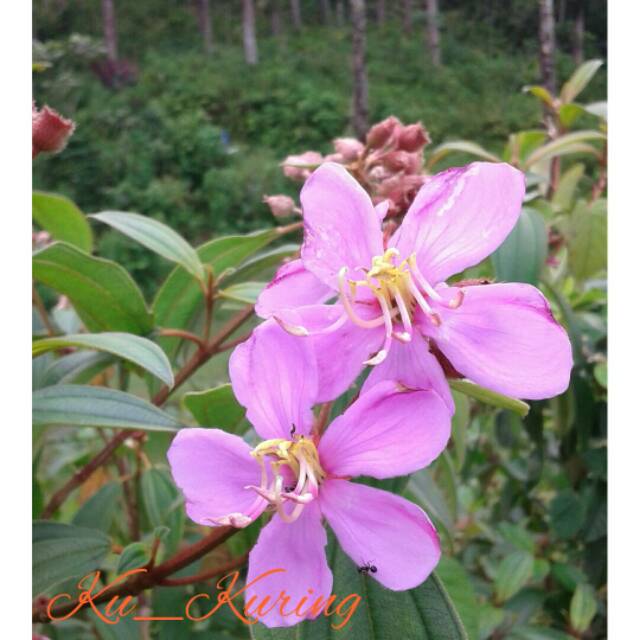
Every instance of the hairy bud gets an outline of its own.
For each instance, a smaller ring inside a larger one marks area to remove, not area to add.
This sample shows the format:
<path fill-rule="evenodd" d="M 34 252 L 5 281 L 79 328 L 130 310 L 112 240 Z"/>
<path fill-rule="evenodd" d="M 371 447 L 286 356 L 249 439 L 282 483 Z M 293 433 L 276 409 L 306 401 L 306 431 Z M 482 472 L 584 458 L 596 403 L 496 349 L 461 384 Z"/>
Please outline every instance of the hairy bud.
<path fill-rule="evenodd" d="M 305 180 L 310 174 L 312 170 L 322 163 L 324 159 L 322 155 L 315 151 L 308 151 L 302 154 L 287 156 L 281 164 L 283 168 L 283 172 L 286 177 L 296 180 Z"/>
<path fill-rule="evenodd" d="M 349 163 L 356 161 L 364 149 L 364 146 L 361 142 L 354 138 L 338 138 L 333 140 L 334 150 L 343 157 L 344 162 Z"/>
<path fill-rule="evenodd" d="M 398 148 L 411 153 L 421 150 L 430 140 L 428 133 L 423 126 L 422 123 L 416 123 L 403 127 L 398 136 Z"/>
<path fill-rule="evenodd" d="M 294 214 L 296 208 L 294 200 L 288 196 L 280 194 L 281 195 L 264 196 L 263 201 L 270 209 L 273 216 L 277 218 L 290 216 Z"/>
<path fill-rule="evenodd" d="M 402 126 L 399 120 L 395 116 L 391 116 L 373 126 L 367 134 L 366 141 L 369 148 L 375 149 L 383 147 L 385 145 L 392 139 L 397 128 Z"/>
<path fill-rule="evenodd" d="M 75 127 L 74 121 L 63 117 L 55 111 L 46 106 L 39 112 L 34 103 L 32 110 L 32 159 L 42 152 L 50 152 L 55 153 L 61 151 L 65 146 Z"/>

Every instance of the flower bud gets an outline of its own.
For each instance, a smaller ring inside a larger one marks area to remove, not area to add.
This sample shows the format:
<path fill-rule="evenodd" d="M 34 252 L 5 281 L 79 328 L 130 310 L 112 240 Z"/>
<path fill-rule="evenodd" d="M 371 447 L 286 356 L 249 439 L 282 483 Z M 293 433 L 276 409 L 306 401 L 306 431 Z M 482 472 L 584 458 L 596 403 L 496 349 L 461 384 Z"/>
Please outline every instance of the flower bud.
<path fill-rule="evenodd" d="M 366 141 L 369 148 L 375 149 L 380 148 L 387 144 L 392 138 L 397 127 L 402 126 L 399 120 L 393 116 L 391 116 L 373 126 L 367 134 Z"/>
<path fill-rule="evenodd" d="M 421 150 L 430 140 L 428 133 L 423 126 L 422 123 L 416 123 L 403 127 L 398 136 L 398 148 L 411 153 Z"/>
<path fill-rule="evenodd" d="M 294 201 L 291 197 L 284 195 L 274 195 L 270 196 L 264 196 L 263 201 L 271 210 L 272 215 L 277 218 L 290 216 L 294 214 L 296 206 Z"/>
<path fill-rule="evenodd" d="M 410 153 L 405 151 L 397 150 L 389 153 L 384 156 L 382 162 L 385 168 L 392 172 L 416 173 L 420 171 L 422 162 L 421 154 Z"/>
<path fill-rule="evenodd" d="M 323 156 L 319 153 L 315 151 L 308 151 L 299 155 L 289 155 L 281 164 L 285 176 L 295 180 L 305 180 L 310 174 L 315 167 L 323 162 Z"/>
<path fill-rule="evenodd" d="M 64 148 L 75 127 L 74 121 L 61 117 L 56 111 L 46 106 L 39 112 L 34 104 L 32 108 L 32 158 L 34 158 L 41 152 L 59 152 Z"/>
<path fill-rule="evenodd" d="M 346 163 L 350 163 L 356 161 L 364 149 L 364 146 L 361 142 L 354 138 L 338 138 L 333 140 L 334 150 L 341 155 Z"/>

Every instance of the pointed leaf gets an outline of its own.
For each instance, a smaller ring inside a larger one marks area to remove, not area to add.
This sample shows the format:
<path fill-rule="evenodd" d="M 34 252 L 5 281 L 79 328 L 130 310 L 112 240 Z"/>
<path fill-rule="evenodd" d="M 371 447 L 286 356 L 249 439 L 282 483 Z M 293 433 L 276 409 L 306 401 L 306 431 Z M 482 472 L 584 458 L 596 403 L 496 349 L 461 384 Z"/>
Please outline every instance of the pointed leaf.
<path fill-rule="evenodd" d="M 451 153 L 465 153 L 492 162 L 500 162 L 500 158 L 488 151 L 478 144 L 474 142 L 463 140 L 443 143 L 433 150 L 427 162 L 427 169 L 434 167 L 438 162 Z"/>
<path fill-rule="evenodd" d="M 158 408 L 135 396 L 124 392 L 102 387 L 79 385 L 58 385 L 38 390 L 32 394 L 32 415 L 34 424 L 51 425 L 109 427 L 128 429 L 156 431 L 176 431 L 181 425 L 171 416 Z"/>
<path fill-rule="evenodd" d="M 157 377 L 170 387 L 174 384 L 173 372 L 167 357 L 160 347 L 148 339 L 128 333 L 109 332 L 94 334 L 79 334 L 48 338 L 34 342 L 32 346 L 32 354 L 36 356 L 42 353 L 69 347 L 83 348 L 106 352 L 131 362 L 144 369 Z"/>
<path fill-rule="evenodd" d="M 588 629 L 597 611 L 597 602 L 593 588 L 590 584 L 580 583 L 576 589 L 572 598 L 570 606 L 570 622 L 574 630 L 581 634 L 585 633 Z"/>
<path fill-rule="evenodd" d="M 529 405 L 521 400 L 509 397 L 490 390 L 480 386 L 468 380 L 463 380 L 453 379 L 449 381 L 451 388 L 467 395 L 484 403 L 510 410 L 523 417 L 527 415 L 529 411 Z"/>
<path fill-rule="evenodd" d="M 518 592 L 532 577 L 534 565 L 534 557 L 529 553 L 520 551 L 516 551 L 506 556 L 500 563 L 496 577 L 495 586 L 496 598 L 498 602 L 503 602 Z"/>
<path fill-rule="evenodd" d="M 583 280 L 595 275 L 606 268 L 607 260 L 607 200 L 600 199 L 590 203 L 582 200 L 577 203 L 571 215 L 568 232 L 569 265 L 574 276 L 579 280 Z"/>
<path fill-rule="evenodd" d="M 81 577 L 98 568 L 111 549 L 111 540 L 101 531 L 54 522 L 33 521 L 32 538 L 32 564 L 33 578 L 32 591 L 34 595 L 43 593 L 55 585 L 68 578 Z"/>
<path fill-rule="evenodd" d="M 604 140 L 606 136 L 601 132 L 593 130 L 586 130 L 565 134 L 535 150 L 527 157 L 524 163 L 524 169 L 529 169 L 534 165 L 543 161 L 556 157 L 577 153 L 586 153 L 593 154 L 597 153 L 595 148 L 585 143 L 591 141 Z"/>
<path fill-rule="evenodd" d="M 111 211 L 107 211 L 96 214 L 92 214 L 91 217 L 109 225 L 163 257 L 180 265 L 200 281 L 205 279 L 205 271 L 196 251 L 183 237 L 166 225 L 152 218 L 134 213 Z"/>
<path fill-rule="evenodd" d="M 562 87 L 560 96 L 563 103 L 571 103 L 581 93 L 591 80 L 597 71 L 603 63 L 603 60 L 594 59 L 585 62 L 578 67 L 573 74 Z"/>
<path fill-rule="evenodd" d="M 49 233 L 54 240 L 64 241 L 86 252 L 92 252 L 93 238 L 90 226 L 85 216 L 71 200 L 58 194 L 35 191 L 32 195 L 32 215 L 38 226 Z"/>
<path fill-rule="evenodd" d="M 141 292 L 127 271 L 114 262 L 91 256 L 66 243 L 57 242 L 35 253 L 33 257 L 33 275 L 36 280 L 67 296 L 85 325 L 91 331 L 122 331 L 138 334 L 148 334 L 152 328 L 152 321 Z"/>
<path fill-rule="evenodd" d="M 225 384 L 214 388 L 203 391 L 186 393 L 183 397 L 183 404 L 192 414 L 200 426 L 219 428 L 232 433 L 237 433 L 238 428 L 242 422 L 246 411 L 237 401 L 234 395 L 230 384 Z"/>

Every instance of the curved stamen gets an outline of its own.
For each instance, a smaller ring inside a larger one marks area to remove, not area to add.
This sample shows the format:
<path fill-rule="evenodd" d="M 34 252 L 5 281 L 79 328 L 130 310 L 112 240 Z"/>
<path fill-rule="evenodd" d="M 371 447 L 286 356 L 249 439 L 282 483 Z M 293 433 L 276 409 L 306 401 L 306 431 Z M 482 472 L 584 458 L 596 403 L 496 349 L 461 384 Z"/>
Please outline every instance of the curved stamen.
<path fill-rule="evenodd" d="M 393 334 L 393 327 L 391 313 L 386 300 L 381 294 L 376 291 L 374 293 L 381 307 L 385 323 L 386 334 L 384 343 L 382 349 L 374 356 L 363 363 L 366 365 L 370 365 L 374 366 L 384 361 L 388 355 Z"/>
<path fill-rule="evenodd" d="M 411 337 L 412 333 L 412 327 L 411 318 L 403 297 L 401 292 L 396 285 L 392 285 L 391 288 L 397 307 L 398 307 L 403 324 L 406 333 Z"/>
<path fill-rule="evenodd" d="M 409 279 L 409 287 L 411 292 L 422 310 L 435 326 L 440 326 L 441 322 L 440 316 L 432 309 L 424 298 L 422 294 L 418 289 L 413 281 Z"/>
<path fill-rule="evenodd" d="M 347 271 L 347 267 L 343 267 L 340 271 L 338 276 L 339 284 L 339 296 L 346 313 L 351 320 L 357 325 L 363 328 L 374 328 L 380 326 L 386 322 L 384 316 L 384 315 L 374 319 L 364 319 L 358 316 L 353 307 L 350 294 L 345 291 L 345 275 Z"/>
<path fill-rule="evenodd" d="M 458 308 L 462 303 L 464 296 L 463 291 L 459 289 L 455 297 L 447 302 L 433 287 L 422 274 L 417 264 L 415 252 L 408 258 L 407 262 L 411 272 L 415 277 L 418 282 L 428 296 L 435 301 L 443 305 L 447 305 L 451 308 Z"/>

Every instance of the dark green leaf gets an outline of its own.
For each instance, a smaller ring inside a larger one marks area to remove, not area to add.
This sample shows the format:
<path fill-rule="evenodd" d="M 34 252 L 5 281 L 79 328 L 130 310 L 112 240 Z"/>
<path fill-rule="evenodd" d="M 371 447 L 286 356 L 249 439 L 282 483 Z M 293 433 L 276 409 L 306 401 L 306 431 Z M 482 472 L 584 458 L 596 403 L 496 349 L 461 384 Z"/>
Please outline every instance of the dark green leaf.
<path fill-rule="evenodd" d="M 32 195 L 32 212 L 33 218 L 41 228 L 49 233 L 53 239 L 66 242 L 82 250 L 91 253 L 93 240 L 90 226 L 85 216 L 75 204 L 66 197 L 57 194 L 34 191 Z"/>
<path fill-rule="evenodd" d="M 578 496 L 570 490 L 565 490 L 557 494 L 551 503 L 550 510 L 551 526 L 556 535 L 562 539 L 570 538 L 578 532 L 584 523 L 585 511 L 584 505 Z"/>
<path fill-rule="evenodd" d="M 66 578 L 81 577 L 98 568 L 111 549 L 111 542 L 108 536 L 97 530 L 48 521 L 34 521 L 32 532 L 32 562 L 33 580 L 32 591 L 34 595 L 43 593 Z"/>
<path fill-rule="evenodd" d="M 103 486 L 84 502 L 75 515 L 73 519 L 73 524 L 77 526 L 81 526 L 100 530 L 108 533 L 114 518 L 119 501 L 122 495 L 121 485 L 117 482 L 109 482 Z"/>
<path fill-rule="evenodd" d="M 548 242 L 546 229 L 544 220 L 540 213 L 534 209 L 523 207 L 517 223 L 502 245 L 492 255 L 492 259 L 498 280 L 508 282 L 522 282 L 537 285 L 540 273 L 546 259 Z"/>
<path fill-rule="evenodd" d="M 106 352 L 131 362 L 144 369 L 157 377 L 170 387 L 174 384 L 173 374 L 169 360 L 161 348 L 146 338 L 127 333 L 113 332 L 105 332 L 97 334 L 81 334 L 60 336 L 37 341 L 32 344 L 32 354 L 36 356 L 48 351 L 52 351 L 68 347 L 83 348 Z"/>
<path fill-rule="evenodd" d="M 168 226 L 150 217 L 134 213 L 111 211 L 107 211 L 96 214 L 92 214 L 91 217 L 107 224 L 168 260 L 175 262 L 183 267 L 196 278 L 203 281 L 205 277 L 205 270 L 195 249 L 181 236 Z"/>
<path fill-rule="evenodd" d="M 118 560 L 117 572 L 118 576 L 130 570 L 142 567 L 147 564 L 150 558 L 149 550 L 145 544 L 141 542 L 133 542 L 124 548 Z"/>
<path fill-rule="evenodd" d="M 506 556 L 500 563 L 496 577 L 495 584 L 495 588 L 496 598 L 498 602 L 503 602 L 517 593 L 532 578 L 534 563 L 534 557 L 529 553 L 520 551 L 516 551 Z"/>
<path fill-rule="evenodd" d="M 597 611 L 597 602 L 594 591 L 592 586 L 586 583 L 580 583 L 576 589 L 572 598 L 570 606 L 570 617 L 571 625 L 577 632 L 581 634 L 587 631 Z"/>
<path fill-rule="evenodd" d="M 183 397 L 183 404 L 193 415 L 199 425 L 207 427 L 216 427 L 232 433 L 237 433 L 238 428 L 242 422 L 246 411 L 237 401 L 234 395 L 230 384 L 225 384 L 211 389 L 199 392 L 188 392 Z"/>
<path fill-rule="evenodd" d="M 76 426 L 113 427 L 129 429 L 156 431 L 175 431 L 181 426 L 173 417 L 142 399 L 124 392 L 102 387 L 79 385 L 57 385 L 33 392 L 32 403 L 33 424 Z"/>
<path fill-rule="evenodd" d="M 332 640 L 347 637 L 351 640 L 388 640 L 395 637 L 404 640 L 468 640 L 467 632 L 450 596 L 439 577 L 435 573 L 419 587 L 411 590 L 395 592 L 382 587 L 373 577 L 359 573 L 355 564 L 339 548 L 331 536 L 331 542 L 327 549 L 329 561 L 334 575 L 333 593 L 337 595 L 336 604 L 351 594 L 357 594 L 361 599 L 348 623 L 342 629 L 332 629 L 331 624 L 337 626 L 345 621 L 337 615 L 327 619 L 322 615 L 314 621 L 305 621 L 291 628 L 268 628 L 259 623 L 250 627 L 252 637 L 257 640 L 294 640 L 301 637 L 307 640 Z M 353 598 L 343 608 L 344 613 L 353 602 Z"/>
<path fill-rule="evenodd" d="M 607 259 L 607 205 L 605 200 L 600 199 L 590 203 L 579 201 L 576 205 L 571 215 L 568 237 L 569 265 L 574 276 L 580 280 L 596 275 L 606 267 Z"/>
<path fill-rule="evenodd" d="M 72 303 L 79 316 L 90 331 L 122 331 L 138 334 L 148 334 L 152 328 L 152 320 L 140 290 L 127 272 L 116 263 L 91 256 L 66 243 L 54 243 L 33 255 L 33 275 L 36 280 L 67 296 Z"/>

